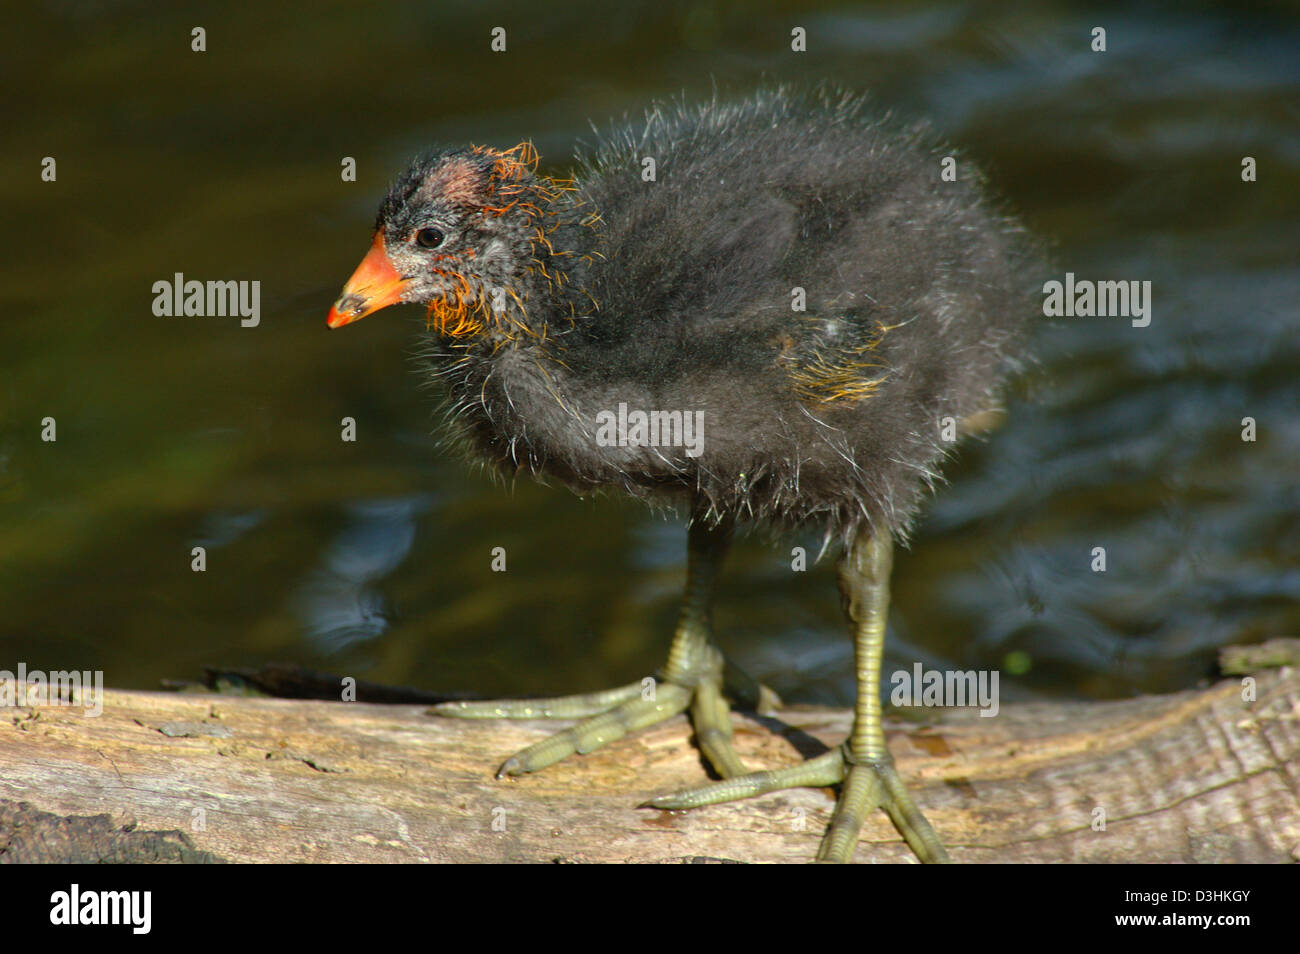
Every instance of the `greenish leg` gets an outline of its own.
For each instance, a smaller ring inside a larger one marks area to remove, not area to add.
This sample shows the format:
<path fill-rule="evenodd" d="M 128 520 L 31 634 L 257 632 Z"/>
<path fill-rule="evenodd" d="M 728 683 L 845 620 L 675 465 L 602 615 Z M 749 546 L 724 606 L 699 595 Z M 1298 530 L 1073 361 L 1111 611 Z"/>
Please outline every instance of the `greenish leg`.
<path fill-rule="evenodd" d="M 816 855 L 819 862 L 849 862 L 868 812 L 883 807 L 920 861 L 944 864 L 950 860 L 938 837 L 903 785 L 885 743 L 879 687 L 889 599 L 889 579 L 892 562 L 892 542 L 887 534 L 859 534 L 839 562 L 839 583 L 845 610 L 854 629 L 857 694 L 854 722 L 848 740 L 839 748 L 795 767 L 727 778 L 714 784 L 652 799 L 647 806 L 670 809 L 690 808 L 759 795 L 785 788 L 844 784 L 829 828 Z"/>
<path fill-rule="evenodd" d="M 666 720 L 689 708 L 700 747 L 723 778 L 746 771 L 732 747 L 728 704 L 723 695 L 724 658 L 712 641 L 712 601 L 717 572 L 731 540 L 730 527 L 708 529 L 699 521 L 690 527 L 688 545 L 688 575 L 681 611 L 662 681 L 635 683 L 603 692 L 544 700 L 506 700 L 444 703 L 432 708 L 437 714 L 458 718 L 583 719 L 577 725 L 557 733 L 507 759 L 498 772 L 498 777 L 538 771 L 574 753 L 588 753 L 631 732 Z"/>

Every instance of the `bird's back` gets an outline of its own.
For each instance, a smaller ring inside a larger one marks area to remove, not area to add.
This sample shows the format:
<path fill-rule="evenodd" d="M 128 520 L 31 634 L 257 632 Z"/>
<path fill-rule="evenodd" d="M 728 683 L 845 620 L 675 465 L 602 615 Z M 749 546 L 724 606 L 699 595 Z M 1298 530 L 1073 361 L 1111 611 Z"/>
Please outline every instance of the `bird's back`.
<path fill-rule="evenodd" d="M 655 110 L 643 124 L 613 133 L 585 158 L 578 174 L 578 196 L 601 216 L 587 287 L 598 306 L 564 337 L 565 364 L 580 370 L 577 400 L 587 413 L 624 398 L 634 406 L 705 413 L 704 452 L 694 459 L 664 447 L 637 457 L 610 455 L 614 481 L 633 491 L 679 482 L 688 485 L 716 513 L 798 524 L 821 520 L 838 531 L 868 520 L 902 530 L 946 449 L 942 425 L 990 407 L 1029 316 L 1030 255 L 1022 232 L 986 204 L 978 176 L 958 157 L 956 182 L 943 180 L 941 151 L 923 131 L 872 118 L 857 98 L 771 91 L 739 104 Z"/>

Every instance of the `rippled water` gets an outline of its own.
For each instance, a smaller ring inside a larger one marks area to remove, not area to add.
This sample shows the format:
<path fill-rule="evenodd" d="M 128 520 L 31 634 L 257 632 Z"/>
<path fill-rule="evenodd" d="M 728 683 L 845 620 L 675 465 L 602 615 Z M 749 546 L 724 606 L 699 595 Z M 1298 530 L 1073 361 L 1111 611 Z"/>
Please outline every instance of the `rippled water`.
<path fill-rule="evenodd" d="M 0 274 L 0 668 L 104 668 L 109 685 L 146 687 L 215 666 L 287 660 L 379 681 L 499 693 L 589 690 L 628 681 L 661 664 L 683 572 L 683 530 L 617 498 L 588 501 L 529 484 L 497 488 L 436 447 L 437 422 L 408 360 L 419 319 L 391 310 L 341 332 L 326 332 L 324 313 L 365 246 L 377 199 L 409 153 L 435 142 L 537 143 L 545 162 L 560 169 L 588 123 L 637 112 L 656 96 L 747 90 L 765 79 L 846 83 L 909 115 L 926 117 L 986 168 L 993 185 L 1051 247 L 1057 275 L 1153 282 L 1151 326 L 1100 318 L 1042 319 L 1036 368 L 1016 386 L 1005 425 L 961 454 L 896 566 L 889 666 L 1005 667 L 1003 693 L 1106 697 L 1189 686 L 1210 674 L 1216 647 L 1300 631 L 1300 20 L 1284 8 L 1168 5 L 1096 13 L 1066 2 L 1019 9 L 955 4 L 764 6 L 755 14 L 722 3 L 570 6 L 392 4 L 376 12 L 322 3 L 309 19 L 286 3 L 182 14 L 145 5 L 48 2 L 30 9 L 0 67 L 10 104 L 0 163 L 0 198 L 6 211 Z M 750 538 L 738 547 L 720 591 L 718 622 L 726 650 L 752 673 L 798 701 L 842 703 L 852 697 L 850 654 L 829 564 L 794 575 L 785 547 Z M 151 284 L 180 271 L 191 277 L 262 281 L 262 323 L 154 317 Z M 793 24 L 808 27 L 809 53 L 787 52 Z M 491 54 L 487 31 L 506 26 L 510 51 Z M 359 441 L 339 442 L 339 419 L 357 418 Z M 341 157 L 357 157 L 358 182 L 340 182 Z M 491 573 L 490 550 L 506 547 L 510 571 Z M 190 549 L 208 547 L 207 572 L 190 571 Z M 1242 156 L 1258 160 L 1258 182 L 1241 182 Z M 39 181 L 43 156 L 57 158 L 57 182 Z M 1107 53 L 1087 47 L 1095 25 L 1107 28 Z M 208 52 L 190 52 L 193 26 L 207 29 Z M 57 443 L 39 439 L 44 417 L 57 420 Z M 1256 419 L 1258 440 L 1242 442 L 1242 418 Z M 1106 573 L 1089 569 L 1096 546 L 1107 550 Z"/>

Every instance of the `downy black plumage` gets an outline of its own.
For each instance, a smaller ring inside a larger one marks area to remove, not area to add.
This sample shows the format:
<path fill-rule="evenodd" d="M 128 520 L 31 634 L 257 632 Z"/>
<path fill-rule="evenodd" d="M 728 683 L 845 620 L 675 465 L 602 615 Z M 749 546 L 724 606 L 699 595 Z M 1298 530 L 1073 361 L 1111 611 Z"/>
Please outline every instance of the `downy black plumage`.
<path fill-rule="evenodd" d="M 571 181 L 538 176 L 528 145 L 507 152 L 480 148 L 434 152 L 416 160 L 384 199 L 375 227 L 403 283 L 400 300 L 430 304 L 429 368 L 446 382 L 453 418 L 473 452 L 500 469 L 556 479 L 580 492 L 612 487 L 640 497 L 684 503 L 697 519 L 734 519 L 791 528 L 815 523 L 832 535 L 848 535 L 864 522 L 902 534 L 947 450 L 942 424 L 991 408 L 1030 311 L 1025 233 L 985 202 L 978 175 L 959 158 L 956 182 L 940 177 L 945 150 L 921 127 L 904 127 L 870 115 L 858 97 L 772 90 L 735 105 L 657 107 L 639 124 L 616 129 L 582 157 Z M 600 446 L 597 415 L 620 406 L 636 410 L 704 414 L 699 456 L 682 447 Z M 443 236 L 434 249 L 415 239 L 423 228 Z"/>

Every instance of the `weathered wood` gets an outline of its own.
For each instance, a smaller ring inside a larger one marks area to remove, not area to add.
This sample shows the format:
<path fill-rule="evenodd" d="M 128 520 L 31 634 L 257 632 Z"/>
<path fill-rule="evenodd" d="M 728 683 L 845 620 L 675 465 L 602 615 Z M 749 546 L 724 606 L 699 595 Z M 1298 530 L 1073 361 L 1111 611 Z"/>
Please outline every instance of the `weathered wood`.
<path fill-rule="evenodd" d="M 0 725 L 0 860 L 199 860 L 336 862 L 667 861 L 713 859 L 804 862 L 811 859 L 834 802 L 832 790 L 799 790 L 677 814 L 634 807 L 652 794 L 700 783 L 707 778 L 683 717 L 520 780 L 495 781 L 491 773 L 503 757 L 549 732 L 548 723 L 466 722 L 431 717 L 421 707 L 109 690 L 97 719 L 66 707 L 8 708 Z M 1243 702 L 1241 680 L 1227 680 L 1207 690 L 1114 702 L 1006 704 L 997 718 L 981 718 L 975 710 L 926 710 L 927 724 L 891 719 L 887 733 L 901 773 L 957 862 L 1263 862 L 1300 859 L 1300 671 L 1286 669 L 1258 674 L 1257 701 Z M 783 766 L 838 742 L 848 730 L 848 712 L 795 707 L 770 720 L 736 715 L 736 745 L 748 766 Z M 884 815 L 875 812 L 864 830 L 857 860 L 903 862 L 913 859 Z M 1092 828 L 1097 808 L 1105 811 L 1105 831 Z"/>

